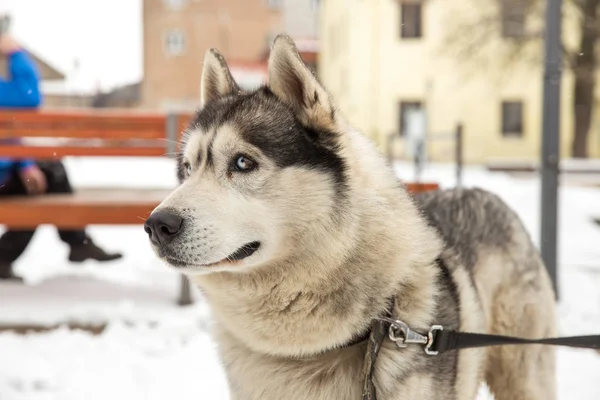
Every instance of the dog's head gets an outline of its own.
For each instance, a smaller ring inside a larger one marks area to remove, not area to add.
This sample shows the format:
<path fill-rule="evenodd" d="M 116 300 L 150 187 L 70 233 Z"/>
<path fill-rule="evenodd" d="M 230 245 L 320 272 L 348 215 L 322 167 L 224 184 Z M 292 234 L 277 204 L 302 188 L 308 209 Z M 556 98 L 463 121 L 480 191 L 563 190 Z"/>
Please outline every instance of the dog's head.
<path fill-rule="evenodd" d="M 343 208 L 348 177 L 336 120 L 336 113 L 327 93 L 301 59 L 290 37 L 281 35 L 276 38 L 271 51 L 268 68 L 269 84 L 251 92 L 242 92 L 234 80 L 223 57 L 213 48 L 206 53 L 201 81 L 201 107 L 187 131 L 178 160 L 179 187 L 157 207 L 147 221 L 145 227 L 156 252 L 163 260 L 184 272 L 199 273 L 222 271 L 245 271 L 280 260 L 302 256 L 311 245 L 321 245 L 333 235 L 340 234 L 334 226 L 340 226 L 339 210 Z"/>

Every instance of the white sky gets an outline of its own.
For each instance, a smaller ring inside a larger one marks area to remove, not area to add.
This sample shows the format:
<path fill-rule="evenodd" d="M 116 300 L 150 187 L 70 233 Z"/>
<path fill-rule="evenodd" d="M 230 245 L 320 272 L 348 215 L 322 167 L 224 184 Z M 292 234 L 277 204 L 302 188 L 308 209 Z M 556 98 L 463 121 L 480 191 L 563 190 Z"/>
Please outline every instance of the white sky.
<path fill-rule="evenodd" d="M 142 76 L 142 0 L 0 0 L 0 14 L 9 12 L 12 16 L 11 32 L 16 39 L 50 64 L 56 67 L 69 77 L 69 86 L 74 89 L 91 90 L 99 86 L 106 89 L 119 85 L 139 81 Z M 79 59 L 80 67 L 78 75 L 74 73 L 74 59 Z"/>

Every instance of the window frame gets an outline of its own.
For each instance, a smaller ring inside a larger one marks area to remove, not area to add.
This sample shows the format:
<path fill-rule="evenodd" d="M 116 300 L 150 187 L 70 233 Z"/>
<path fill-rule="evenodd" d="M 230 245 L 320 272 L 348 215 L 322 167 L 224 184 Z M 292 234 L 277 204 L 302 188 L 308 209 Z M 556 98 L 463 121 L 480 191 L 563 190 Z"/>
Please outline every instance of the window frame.
<path fill-rule="evenodd" d="M 163 0 L 163 5 L 170 10 L 174 11 L 182 9 L 186 4 L 187 0 Z"/>
<path fill-rule="evenodd" d="M 500 131 L 503 138 L 512 138 L 519 139 L 525 137 L 525 105 L 522 100 L 512 99 L 507 100 L 502 100 L 500 107 Z M 518 106 L 518 124 L 517 122 L 518 129 L 512 129 L 511 125 L 513 125 L 508 119 L 509 113 L 515 111 L 508 108 L 512 106 Z"/>
<path fill-rule="evenodd" d="M 315 13 L 318 11 L 319 11 L 320 5 L 320 0 L 310 0 L 310 7 L 312 12 Z"/>
<path fill-rule="evenodd" d="M 186 35 L 184 30 L 180 28 L 174 28 L 165 30 L 163 37 L 163 47 L 165 54 L 169 57 L 176 57 L 185 54 L 187 46 L 187 40 Z M 177 52 L 172 51 L 170 43 L 170 38 L 175 34 L 179 34 L 181 39 L 181 46 L 180 44 L 181 49 Z"/>
<path fill-rule="evenodd" d="M 400 40 L 418 40 L 424 38 L 424 5 L 422 1 L 416 1 L 405 1 L 401 2 L 399 7 L 400 13 Z M 410 34 L 407 30 L 407 21 L 408 15 L 407 9 L 414 7 L 418 15 L 416 21 L 416 31 Z"/>
<path fill-rule="evenodd" d="M 266 4 L 267 7 L 272 10 L 279 10 L 282 8 L 283 2 L 282 0 L 265 0 Z"/>
<path fill-rule="evenodd" d="M 413 106 L 418 105 L 419 109 L 424 110 L 426 113 L 424 103 L 422 100 L 412 99 L 405 99 L 398 101 L 397 107 L 398 109 L 398 119 L 397 124 L 398 122 L 399 136 L 405 138 L 406 136 L 406 127 L 405 112 L 403 112 Z"/>
<path fill-rule="evenodd" d="M 500 15 L 500 30 L 501 37 L 507 39 L 516 39 L 526 37 L 526 28 L 527 16 L 525 0 L 501 0 L 499 13 Z"/>

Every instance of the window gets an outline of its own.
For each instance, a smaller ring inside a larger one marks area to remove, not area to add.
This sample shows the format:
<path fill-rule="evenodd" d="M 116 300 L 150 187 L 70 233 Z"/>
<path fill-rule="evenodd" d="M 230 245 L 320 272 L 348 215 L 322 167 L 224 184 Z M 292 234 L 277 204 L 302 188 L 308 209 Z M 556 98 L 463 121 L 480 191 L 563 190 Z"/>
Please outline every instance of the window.
<path fill-rule="evenodd" d="M 267 6 L 272 9 L 279 9 L 281 6 L 282 0 L 266 0 Z"/>
<path fill-rule="evenodd" d="M 500 9 L 501 17 L 501 33 L 503 38 L 517 38 L 525 36 L 525 26 L 527 7 L 526 0 L 501 0 L 500 4 L 501 10 Z"/>
<path fill-rule="evenodd" d="M 265 44 L 267 49 L 271 48 L 272 45 L 274 40 L 277 36 L 279 33 L 280 32 L 271 29 L 270 31 L 265 34 Z"/>
<path fill-rule="evenodd" d="M 172 10 L 176 10 L 181 9 L 186 1 L 187 0 L 163 0 L 166 6 Z"/>
<path fill-rule="evenodd" d="M 180 55 L 184 52 L 185 46 L 185 36 L 182 30 L 177 29 L 175 30 L 171 30 L 166 33 L 165 38 L 165 52 L 170 56 L 175 56 Z"/>
<path fill-rule="evenodd" d="M 419 112 L 420 111 L 424 111 L 422 103 L 419 101 L 401 101 L 399 104 L 399 132 L 402 137 L 407 135 L 409 117 L 411 113 Z"/>
<path fill-rule="evenodd" d="M 317 12 L 319 9 L 320 4 L 320 0 L 310 0 L 311 11 L 313 12 Z"/>
<path fill-rule="evenodd" d="M 422 4 L 416 2 L 414 3 L 401 3 L 401 38 L 407 39 L 414 38 L 422 38 Z"/>
<path fill-rule="evenodd" d="M 504 101 L 502 104 L 502 137 L 523 137 L 523 103 L 519 101 Z"/>

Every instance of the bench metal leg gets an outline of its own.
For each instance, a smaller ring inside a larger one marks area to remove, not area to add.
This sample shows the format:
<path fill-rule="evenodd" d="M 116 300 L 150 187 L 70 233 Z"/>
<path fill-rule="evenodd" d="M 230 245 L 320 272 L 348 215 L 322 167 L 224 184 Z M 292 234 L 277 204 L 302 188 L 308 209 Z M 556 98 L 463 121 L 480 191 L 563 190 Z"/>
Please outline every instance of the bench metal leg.
<path fill-rule="evenodd" d="M 180 293 L 178 301 L 179 306 L 183 306 L 190 305 L 194 303 L 191 292 L 190 282 L 186 276 L 182 274 L 180 284 Z"/>

